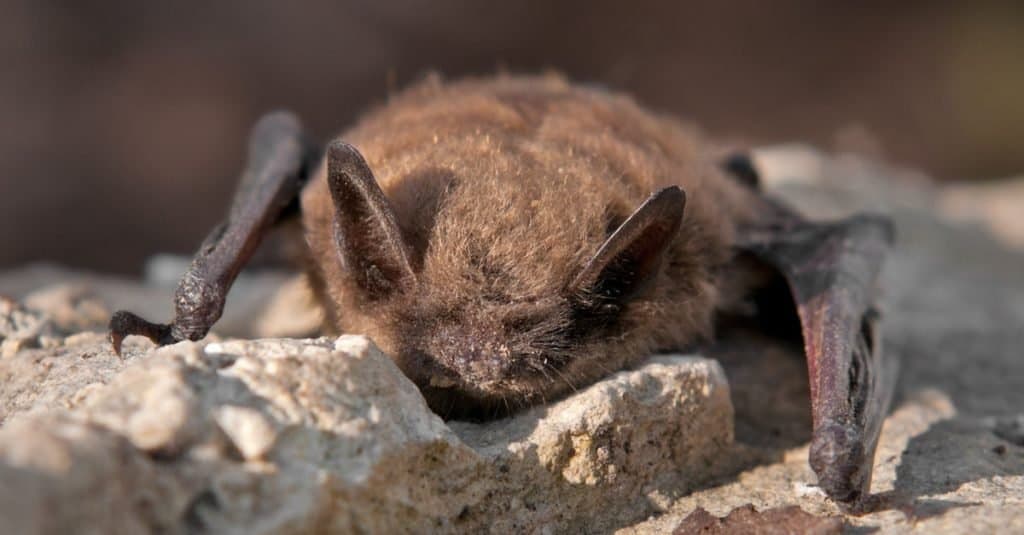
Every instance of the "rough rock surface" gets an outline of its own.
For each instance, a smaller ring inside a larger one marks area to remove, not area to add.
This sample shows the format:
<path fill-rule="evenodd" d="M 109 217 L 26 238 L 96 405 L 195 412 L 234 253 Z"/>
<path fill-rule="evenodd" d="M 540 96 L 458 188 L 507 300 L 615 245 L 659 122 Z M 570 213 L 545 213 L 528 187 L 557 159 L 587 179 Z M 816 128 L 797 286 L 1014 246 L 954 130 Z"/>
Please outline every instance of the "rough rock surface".
<path fill-rule="evenodd" d="M 0 296 L 20 301 L 23 306 L 38 313 L 42 312 L 66 333 L 104 330 L 113 310 L 126 309 L 148 318 L 169 318 L 172 313 L 173 294 L 178 280 L 187 268 L 190 260 L 158 254 L 147 266 L 145 284 L 44 264 L 30 265 L 0 274 Z M 315 334 L 321 322 L 321 313 L 314 301 L 304 277 L 271 269 L 253 273 L 243 272 L 237 279 L 228 297 L 224 313 L 216 327 L 216 333 L 220 335 L 249 338 L 274 337 L 307 337 Z"/>
<path fill-rule="evenodd" d="M 1024 334 L 1024 255 L 1007 249 L 980 227 L 955 224 L 957 205 L 983 210 L 993 195 L 965 189 L 939 191 L 921 177 L 850 157 L 829 158 L 799 146 L 758 152 L 767 188 L 809 214 L 830 219 L 865 208 L 893 215 L 900 240 L 883 274 L 886 302 L 883 345 L 904 360 L 893 411 L 885 423 L 876 459 L 873 506 L 863 516 L 847 515 L 822 495 L 806 462 L 810 428 L 806 373 L 792 348 L 742 332 L 694 357 L 659 356 L 552 404 L 508 419 L 484 424 L 441 421 L 427 410 L 414 386 L 362 338 L 295 340 L 223 340 L 213 335 L 203 344 L 184 343 L 157 350 L 141 338 L 128 338 L 126 359 L 116 358 L 100 333 L 111 309 L 129 308 L 155 320 L 167 316 L 179 262 L 159 261 L 145 285 L 37 265 L 1 275 L 0 333 L 0 526 L 17 533 L 82 532 L 305 532 L 317 529 L 432 532 L 438 531 L 671 533 L 696 523 L 721 528 L 740 522 L 794 521 L 849 532 L 1024 532 Z M 265 272 L 242 277 L 217 332 L 241 337 L 306 336 L 317 321 L 301 281 Z"/>
<path fill-rule="evenodd" d="M 843 523 L 838 516 L 826 517 L 815 516 L 802 510 L 797 505 L 759 511 L 748 505 L 737 508 L 724 518 L 718 518 L 699 507 L 689 515 L 674 529 L 673 533 L 681 535 L 696 533 L 707 535 L 747 534 L 752 535 L 789 535 L 793 534 L 812 535 L 836 535 L 842 532 Z"/>
<path fill-rule="evenodd" d="M 183 343 L 151 351 L 147 342 L 134 338 L 124 361 L 113 355 L 99 334 L 79 335 L 54 353 L 43 349 L 23 351 L 0 362 L 2 405 L 0 437 L 0 525 L 15 526 L 18 533 L 55 533 L 88 528 L 97 533 L 153 531 L 186 532 L 305 533 L 322 529 L 333 532 L 576 531 L 586 528 L 607 530 L 644 517 L 709 477 L 732 469 L 722 455 L 732 444 L 732 408 L 723 371 L 713 360 L 680 356 L 657 356 L 637 370 L 621 372 L 566 399 L 505 420 L 483 424 L 455 422 L 449 426 L 430 411 L 414 385 L 364 337 L 304 340 L 272 339 L 201 344 Z"/>
<path fill-rule="evenodd" d="M 1021 215 L 1024 198 L 1024 176 L 992 182 L 954 184 L 943 188 L 940 192 L 939 207 L 950 219 L 960 222 L 975 224 L 985 227 L 1006 244 L 1024 251 L 1024 219 Z"/>

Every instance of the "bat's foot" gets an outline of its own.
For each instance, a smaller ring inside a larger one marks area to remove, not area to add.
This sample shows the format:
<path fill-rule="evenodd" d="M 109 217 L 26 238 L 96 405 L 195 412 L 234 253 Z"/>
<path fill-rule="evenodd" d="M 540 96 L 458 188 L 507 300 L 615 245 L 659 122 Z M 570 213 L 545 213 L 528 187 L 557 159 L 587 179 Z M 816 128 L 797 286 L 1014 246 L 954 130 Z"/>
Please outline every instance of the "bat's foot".
<path fill-rule="evenodd" d="M 117 311 L 112 316 L 109 325 L 109 337 L 115 353 L 120 357 L 123 340 L 130 335 L 140 335 L 148 338 L 158 345 L 166 345 L 179 341 L 173 336 L 171 325 L 152 323 L 130 312 L 124 311 Z"/>

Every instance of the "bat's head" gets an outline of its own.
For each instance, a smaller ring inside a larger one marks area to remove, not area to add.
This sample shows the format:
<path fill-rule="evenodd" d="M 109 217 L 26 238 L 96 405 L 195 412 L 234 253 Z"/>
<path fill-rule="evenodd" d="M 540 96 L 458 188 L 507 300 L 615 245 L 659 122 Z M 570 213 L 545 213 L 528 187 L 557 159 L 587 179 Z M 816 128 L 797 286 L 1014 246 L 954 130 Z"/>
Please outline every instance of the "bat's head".
<path fill-rule="evenodd" d="M 317 251 L 317 278 L 332 325 L 341 331 L 369 334 L 421 389 L 432 407 L 443 416 L 490 417 L 552 398 L 620 368 L 629 361 L 629 353 L 653 351 L 651 332 L 635 326 L 652 322 L 651 313 L 664 313 L 665 305 L 644 300 L 661 272 L 664 259 L 681 227 L 686 196 L 678 186 L 665 188 L 616 215 L 590 201 L 569 206 L 546 188 L 532 195 L 485 193 L 486 180 L 450 186 L 445 198 L 436 205 L 428 238 L 420 240 L 406 222 L 416 210 L 404 206 L 403 195 L 390 190 L 386 198 L 360 154 L 351 146 L 335 142 L 328 150 L 325 180 L 332 202 L 321 219 L 306 217 L 311 248 Z"/>

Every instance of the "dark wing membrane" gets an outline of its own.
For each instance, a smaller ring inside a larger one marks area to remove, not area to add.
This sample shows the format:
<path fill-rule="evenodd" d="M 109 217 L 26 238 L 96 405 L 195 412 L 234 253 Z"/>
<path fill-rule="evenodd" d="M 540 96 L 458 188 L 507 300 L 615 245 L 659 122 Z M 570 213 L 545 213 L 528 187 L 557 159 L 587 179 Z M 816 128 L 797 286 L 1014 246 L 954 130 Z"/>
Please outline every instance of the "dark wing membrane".
<path fill-rule="evenodd" d="M 162 345 L 180 341 L 201 339 L 221 316 L 228 291 L 238 274 L 269 230 L 296 202 L 299 193 L 319 155 L 317 150 L 307 139 L 297 118 L 286 111 L 265 115 L 253 128 L 249 145 L 248 164 L 233 200 L 227 220 L 214 229 L 195 255 L 189 268 L 181 280 L 175 294 L 175 317 L 169 325 L 152 323 L 126 311 L 117 311 L 110 320 L 110 337 L 116 353 L 120 354 L 122 340 L 129 335 L 143 335 Z"/>
<path fill-rule="evenodd" d="M 882 423 L 892 396 L 897 366 L 894 357 L 882 352 L 876 333 L 878 314 L 873 305 L 877 279 L 884 256 L 892 241 L 893 230 L 890 222 L 881 216 L 859 215 L 837 222 L 815 223 L 805 221 L 785 210 L 779 210 L 780 217 L 770 224 L 742 231 L 738 246 L 775 269 L 786 280 L 799 316 L 809 374 L 813 425 L 810 464 L 817 475 L 820 485 L 830 497 L 845 503 L 855 502 L 868 493 L 875 451 Z"/>

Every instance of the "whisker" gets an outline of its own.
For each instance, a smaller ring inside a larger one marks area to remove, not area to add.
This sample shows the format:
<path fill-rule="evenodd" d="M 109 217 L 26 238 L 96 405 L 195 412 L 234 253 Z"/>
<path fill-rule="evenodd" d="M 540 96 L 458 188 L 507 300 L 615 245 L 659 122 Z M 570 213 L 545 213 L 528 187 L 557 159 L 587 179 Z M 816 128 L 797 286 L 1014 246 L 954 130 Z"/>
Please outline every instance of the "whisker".
<path fill-rule="evenodd" d="M 574 392 L 578 392 L 577 387 L 570 381 L 566 375 L 562 373 L 559 369 L 553 366 L 549 366 L 550 369 L 562 378 L 563 382 L 565 382 Z"/>

